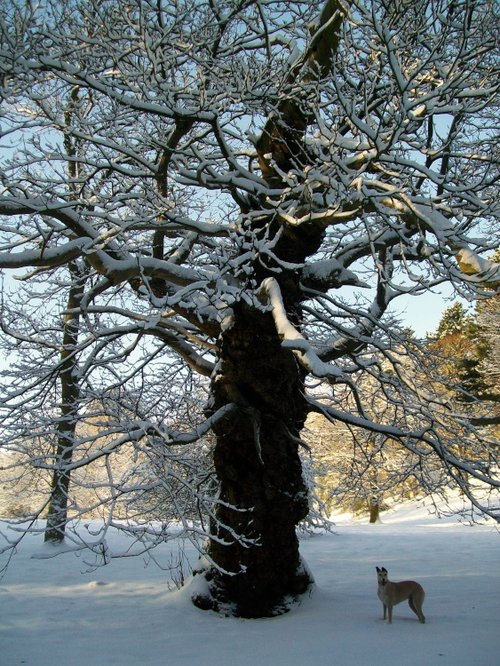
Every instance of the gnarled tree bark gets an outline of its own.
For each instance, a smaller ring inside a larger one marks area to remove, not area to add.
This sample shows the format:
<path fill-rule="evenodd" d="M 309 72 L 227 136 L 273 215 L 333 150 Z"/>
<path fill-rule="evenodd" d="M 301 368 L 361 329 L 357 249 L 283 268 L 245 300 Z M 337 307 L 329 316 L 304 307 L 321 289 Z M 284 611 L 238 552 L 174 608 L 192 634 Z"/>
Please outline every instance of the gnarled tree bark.
<path fill-rule="evenodd" d="M 296 529 L 297 524 L 308 513 L 308 497 L 302 474 L 298 448 L 298 437 L 306 416 L 306 407 L 302 391 L 303 373 L 292 354 L 282 348 L 270 314 L 254 311 L 242 304 L 236 311 L 232 326 L 224 334 L 221 341 L 219 370 L 213 381 L 214 408 L 233 401 L 240 408 L 218 424 L 214 461 L 220 488 L 217 520 L 208 553 L 214 565 L 207 574 L 210 584 L 210 598 L 198 598 L 194 601 L 201 606 L 225 610 L 243 617 L 262 617 L 284 612 L 287 597 L 303 593 L 312 582 L 300 559 Z"/>

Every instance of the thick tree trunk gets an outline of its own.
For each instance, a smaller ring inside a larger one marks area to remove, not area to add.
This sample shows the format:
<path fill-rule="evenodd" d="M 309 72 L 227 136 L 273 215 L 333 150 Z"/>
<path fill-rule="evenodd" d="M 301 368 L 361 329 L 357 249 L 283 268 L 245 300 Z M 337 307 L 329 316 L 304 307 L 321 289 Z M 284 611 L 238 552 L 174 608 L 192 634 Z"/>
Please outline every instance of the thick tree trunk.
<path fill-rule="evenodd" d="M 221 342 L 219 371 L 213 382 L 214 408 L 232 401 L 241 408 L 217 425 L 214 461 L 220 487 L 219 503 L 208 553 L 214 565 L 204 574 L 209 582 L 209 594 L 196 596 L 193 601 L 201 607 L 215 609 L 245 617 L 272 616 L 286 611 L 288 602 L 308 589 L 312 581 L 300 558 L 295 525 L 308 513 L 308 495 L 302 475 L 297 438 L 305 420 L 306 410 L 302 389 L 303 374 L 292 353 L 282 348 L 271 316 L 242 305 L 235 310 L 233 325 L 224 334 Z"/>
<path fill-rule="evenodd" d="M 241 303 L 233 309 L 233 324 L 223 331 L 219 353 L 218 373 L 212 384 L 213 405 L 216 409 L 228 403 L 236 403 L 239 409 L 217 424 L 214 462 L 219 484 L 219 501 L 208 552 L 214 566 L 204 573 L 209 584 L 207 594 L 198 594 L 194 600 L 200 607 L 217 609 L 245 617 L 270 616 L 285 612 L 291 599 L 305 592 L 313 583 L 300 558 L 295 526 L 308 514 L 308 495 L 303 478 L 297 443 L 307 412 L 303 389 L 304 373 L 292 352 L 283 348 L 271 314 Z M 278 280 L 287 316 L 294 325 L 299 326 L 302 293 L 297 269 L 286 269 L 285 265 L 300 266 L 319 249 L 324 231 L 321 224 L 303 224 L 297 229 L 273 215 L 268 219 L 258 216 L 253 222 L 253 232 L 274 237 L 273 252 L 278 261 L 262 255 L 254 264 L 253 277 L 257 285 L 268 276 Z M 301 140 L 313 115 L 306 113 L 303 96 L 296 99 L 286 98 L 268 120 L 256 147 L 263 176 L 273 188 L 285 187 L 281 176 L 295 166 L 302 170 L 310 158 Z M 327 0 L 320 17 L 318 33 L 314 36 L 305 58 L 308 64 L 290 73 L 290 82 L 299 77 L 306 83 L 328 71 L 332 53 L 338 46 L 337 32 L 344 14 L 336 0 Z"/>

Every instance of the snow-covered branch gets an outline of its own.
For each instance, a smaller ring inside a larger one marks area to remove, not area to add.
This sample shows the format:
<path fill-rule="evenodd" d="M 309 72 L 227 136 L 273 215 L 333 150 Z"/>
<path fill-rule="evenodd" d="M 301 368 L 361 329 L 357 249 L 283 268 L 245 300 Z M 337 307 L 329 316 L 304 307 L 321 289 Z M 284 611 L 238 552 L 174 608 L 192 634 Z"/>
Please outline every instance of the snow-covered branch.
<path fill-rule="evenodd" d="M 269 304 L 278 334 L 282 340 L 282 346 L 292 350 L 296 357 L 304 368 L 317 378 L 325 378 L 331 381 L 347 381 L 337 367 L 321 361 L 309 342 L 289 320 L 287 316 L 278 282 L 273 278 L 265 278 L 260 287 L 260 294 Z"/>

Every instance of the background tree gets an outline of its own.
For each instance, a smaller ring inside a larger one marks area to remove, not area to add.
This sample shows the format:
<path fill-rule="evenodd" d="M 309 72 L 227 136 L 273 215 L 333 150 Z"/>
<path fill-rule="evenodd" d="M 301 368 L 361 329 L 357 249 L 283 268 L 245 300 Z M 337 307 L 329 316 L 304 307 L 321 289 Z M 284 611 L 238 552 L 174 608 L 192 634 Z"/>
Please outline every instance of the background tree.
<path fill-rule="evenodd" d="M 493 296 L 484 300 L 478 301 L 476 309 L 476 321 L 478 329 L 478 343 L 480 360 L 478 370 L 486 389 L 485 398 L 496 404 L 494 420 L 498 426 L 500 418 L 498 404 L 500 400 L 500 296 L 498 292 L 498 282 L 488 284 Z M 500 259 L 500 250 L 497 249 L 492 257 L 497 263 Z"/>
<path fill-rule="evenodd" d="M 439 357 L 438 364 L 445 373 L 449 375 L 457 390 L 458 399 L 475 403 L 480 402 L 485 406 L 498 402 L 498 372 L 497 367 L 499 340 L 498 321 L 499 299 L 497 294 L 486 300 L 479 300 L 474 313 L 468 315 L 462 303 L 458 302 L 446 309 L 440 321 L 436 332 L 429 344 Z"/>
<path fill-rule="evenodd" d="M 498 83 L 494 6 L 490 0 L 395 3 L 363 0 L 291 3 L 230 0 L 193 3 L 106 0 L 97 2 L 2 3 L 5 18 L 0 27 L 3 134 L 0 267 L 6 270 L 29 266 L 48 273 L 84 257 L 90 273 L 77 316 L 94 319 L 88 335 L 103 343 L 95 380 L 135 397 L 135 409 L 123 410 L 112 443 L 80 458 L 79 467 L 131 441 L 159 455 L 193 443 L 211 429 L 215 436 L 213 462 L 218 489 L 204 507 L 210 518 L 205 592 L 194 599 L 198 605 L 247 616 L 273 615 L 286 609 L 286 600 L 307 590 L 312 581 L 300 558 L 295 526 L 309 511 L 299 452 L 300 433 L 310 410 L 400 443 L 418 457 L 435 459 L 481 509 L 494 514 L 494 508 L 476 498 L 463 473 L 490 488 L 499 484 L 489 473 L 494 449 L 470 426 L 458 428 L 443 398 L 423 390 L 405 374 L 423 349 L 410 342 L 391 314 L 398 295 L 418 296 L 446 280 L 472 297 L 498 276 L 499 266 L 483 257 L 497 242 L 497 151 L 495 105 Z M 204 415 L 188 433 L 172 429 L 154 383 L 181 367 L 198 374 L 211 394 Z M 379 414 L 374 406 L 381 392 L 396 409 Z M 61 133 L 85 148 L 75 155 L 60 138 Z M 362 373 L 371 375 L 367 394 L 357 388 Z M 81 167 L 73 179 L 66 166 L 73 162 Z M 125 343 L 142 347 L 139 360 Z M 71 124 L 64 116 L 73 98 Z M 319 379 L 327 389 L 323 399 L 317 387 Z"/>
<path fill-rule="evenodd" d="M 484 302 L 479 302 L 477 310 L 477 317 L 478 333 L 480 348 L 479 372 L 487 389 L 487 397 L 492 400 L 498 403 L 500 400 L 500 372 L 499 368 L 500 362 L 500 297 L 498 295 Z"/>
<path fill-rule="evenodd" d="M 478 327 L 473 316 L 467 313 L 462 303 L 458 302 L 445 310 L 438 326 L 432 347 L 441 357 L 439 364 L 457 388 L 457 397 L 462 400 L 472 401 L 479 396 L 485 393 L 486 387 L 479 371 L 479 365 L 484 352 L 484 345 L 480 345 Z"/>

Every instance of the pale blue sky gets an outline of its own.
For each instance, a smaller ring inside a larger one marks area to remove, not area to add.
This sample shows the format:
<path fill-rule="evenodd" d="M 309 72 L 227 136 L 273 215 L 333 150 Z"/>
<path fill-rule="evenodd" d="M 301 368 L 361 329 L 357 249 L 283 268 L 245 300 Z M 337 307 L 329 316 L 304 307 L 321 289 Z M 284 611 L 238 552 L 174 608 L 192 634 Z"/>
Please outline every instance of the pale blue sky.
<path fill-rule="evenodd" d="M 423 337 L 428 333 L 432 333 L 436 330 L 444 310 L 452 305 L 459 297 L 450 296 L 452 293 L 451 288 L 444 284 L 440 289 L 441 293 L 428 292 L 427 294 L 418 297 L 402 296 L 397 299 L 394 308 L 404 321 L 414 330 L 418 337 Z"/>

